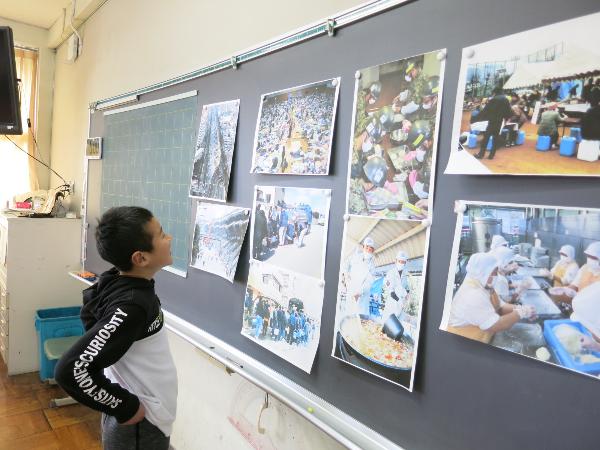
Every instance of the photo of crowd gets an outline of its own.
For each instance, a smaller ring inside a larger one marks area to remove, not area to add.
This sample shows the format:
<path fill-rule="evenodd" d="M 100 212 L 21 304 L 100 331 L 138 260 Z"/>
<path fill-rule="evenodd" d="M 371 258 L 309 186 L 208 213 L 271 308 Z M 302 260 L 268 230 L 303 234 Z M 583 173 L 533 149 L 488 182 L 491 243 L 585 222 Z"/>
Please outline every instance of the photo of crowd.
<path fill-rule="evenodd" d="M 244 302 L 242 334 L 275 354 L 308 373 L 310 373 L 319 342 L 322 304 L 323 300 L 323 288 L 319 280 L 252 260 Z"/>
<path fill-rule="evenodd" d="M 600 176 L 600 49 L 591 37 L 600 25 L 600 13 L 586 16 L 508 36 L 464 49 L 453 129 L 453 147 L 446 173 L 471 174 L 553 175 Z"/>
<path fill-rule="evenodd" d="M 443 81 L 444 62 L 438 59 L 438 51 L 420 55 L 361 70 L 356 83 L 355 101 L 347 199 L 347 211 L 351 214 L 397 219 L 422 219 L 428 216 L 433 187 L 432 182 L 435 169 L 435 156 L 437 144 L 438 123 L 441 106 L 441 92 Z"/>
<path fill-rule="evenodd" d="M 450 266 L 444 311 L 440 329 L 496 347 L 597 378 L 600 373 L 600 223 L 600 210 L 528 205 L 468 202 L 464 211 L 458 215 L 452 259 Z"/>
<path fill-rule="evenodd" d="M 320 279 L 324 277 L 324 271 L 331 191 L 326 189 L 262 186 L 256 186 L 253 211 L 254 211 L 251 228 L 251 244 L 252 258 L 259 261 L 266 261 L 270 264 Z"/>
<path fill-rule="evenodd" d="M 233 282 L 241 249 L 246 233 L 250 215 L 250 209 L 208 203 L 198 202 L 196 212 L 194 231 L 192 245 L 191 266 L 204 271 L 215 274 Z"/>
<path fill-rule="evenodd" d="M 334 78 L 318 82 L 263 95 L 256 127 L 252 169 L 253 173 L 311 175 L 328 175 L 340 78 Z"/>
<path fill-rule="evenodd" d="M 396 220 L 351 216 L 345 226 L 342 250 L 332 356 L 358 368 L 411 390 L 419 336 L 419 326 L 423 295 L 423 285 L 427 245 L 427 227 L 416 221 Z"/>
<path fill-rule="evenodd" d="M 190 196 L 195 198 L 226 201 L 237 128 L 240 100 L 203 105 L 194 157 L 190 189 Z"/>

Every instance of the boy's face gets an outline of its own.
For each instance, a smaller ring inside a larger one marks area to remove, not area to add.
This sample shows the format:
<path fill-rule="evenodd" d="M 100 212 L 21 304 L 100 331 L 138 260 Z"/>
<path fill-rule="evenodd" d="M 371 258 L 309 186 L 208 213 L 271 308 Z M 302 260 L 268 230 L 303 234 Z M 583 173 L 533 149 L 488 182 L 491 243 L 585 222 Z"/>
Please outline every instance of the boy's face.
<path fill-rule="evenodd" d="M 155 268 L 157 271 L 166 266 L 172 264 L 173 260 L 171 253 L 171 244 L 172 236 L 165 233 L 159 221 L 154 217 L 145 226 L 146 230 L 152 237 L 152 242 L 153 250 L 150 252 L 144 252 L 148 260 L 147 266 L 151 268 Z"/>

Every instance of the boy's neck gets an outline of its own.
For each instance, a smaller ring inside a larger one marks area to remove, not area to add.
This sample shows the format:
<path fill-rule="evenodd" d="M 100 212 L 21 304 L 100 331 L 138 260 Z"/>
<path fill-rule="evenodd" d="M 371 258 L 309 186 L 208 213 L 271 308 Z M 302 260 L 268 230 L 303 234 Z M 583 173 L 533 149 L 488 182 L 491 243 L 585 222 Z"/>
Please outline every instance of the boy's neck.
<path fill-rule="evenodd" d="M 126 276 L 130 277 L 141 278 L 149 280 L 152 280 L 154 276 L 157 271 L 153 269 L 145 268 L 134 267 L 128 271 L 119 271 L 120 276 Z"/>

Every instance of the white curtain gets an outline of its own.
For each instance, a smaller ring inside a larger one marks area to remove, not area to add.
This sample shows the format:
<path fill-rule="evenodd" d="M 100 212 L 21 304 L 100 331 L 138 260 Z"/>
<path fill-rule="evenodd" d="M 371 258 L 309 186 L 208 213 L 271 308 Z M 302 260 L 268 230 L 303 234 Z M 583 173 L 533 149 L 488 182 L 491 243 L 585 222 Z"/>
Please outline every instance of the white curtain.
<path fill-rule="evenodd" d="M 5 207 L 7 200 L 12 200 L 14 195 L 39 189 L 36 167 L 37 163 L 20 150 L 5 137 L 1 135 L 0 140 L 0 209 Z M 25 151 L 39 158 L 39 154 L 35 151 L 33 138 L 27 126 L 27 118 L 31 121 L 33 131 L 37 130 L 36 123 L 37 83 L 37 70 L 38 52 L 20 49 L 15 49 L 15 56 L 17 76 L 20 80 L 21 116 L 23 131 L 22 135 L 12 135 L 8 137 Z"/>

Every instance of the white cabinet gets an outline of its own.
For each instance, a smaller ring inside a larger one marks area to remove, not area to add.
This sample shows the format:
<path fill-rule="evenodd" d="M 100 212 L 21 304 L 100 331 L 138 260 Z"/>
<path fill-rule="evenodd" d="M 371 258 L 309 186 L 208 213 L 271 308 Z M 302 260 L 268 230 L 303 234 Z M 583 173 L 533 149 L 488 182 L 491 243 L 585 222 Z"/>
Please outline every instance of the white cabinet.
<path fill-rule="evenodd" d="M 81 305 L 81 284 L 68 275 L 68 271 L 80 269 L 81 225 L 80 219 L 36 218 L 27 218 L 13 217 L 0 214 L 0 354 L 7 366 L 9 375 L 30 372 L 39 370 L 38 339 L 34 323 L 36 310 L 46 308 Z"/>

